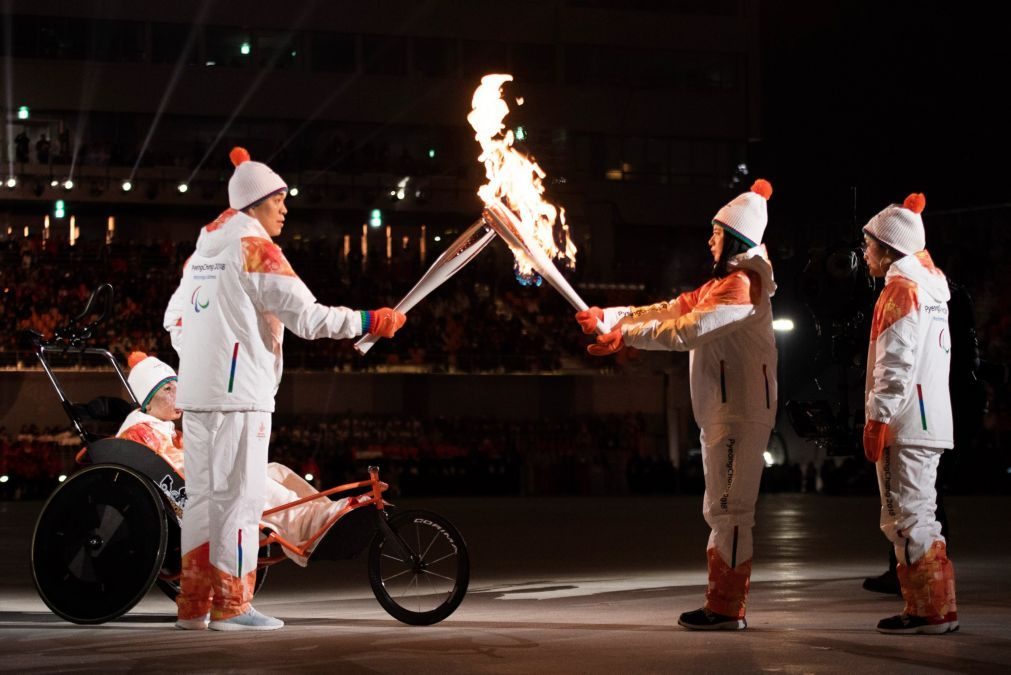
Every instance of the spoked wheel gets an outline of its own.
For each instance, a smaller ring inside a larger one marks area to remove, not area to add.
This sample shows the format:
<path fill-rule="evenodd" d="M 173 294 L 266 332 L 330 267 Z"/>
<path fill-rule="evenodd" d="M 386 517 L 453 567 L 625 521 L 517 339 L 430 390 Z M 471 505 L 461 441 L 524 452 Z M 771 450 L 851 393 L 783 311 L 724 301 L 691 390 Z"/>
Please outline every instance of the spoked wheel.
<path fill-rule="evenodd" d="M 370 583 L 377 600 L 390 615 L 402 622 L 413 625 L 430 625 L 443 620 L 455 611 L 465 596 L 469 581 L 469 558 L 465 542 L 454 526 L 442 516 L 428 511 L 408 510 L 398 512 L 389 519 L 389 526 L 398 538 L 404 550 L 399 550 L 395 542 L 391 543 L 380 528 L 370 547 L 368 570 Z"/>
<path fill-rule="evenodd" d="M 43 508 L 33 534 L 31 562 L 35 585 L 43 601 L 58 616 L 77 624 L 98 624 L 115 619 L 129 611 L 149 590 L 162 566 L 167 543 L 167 519 L 158 490 L 149 479 L 126 467 L 115 465 L 99 465 L 82 470 L 58 487 Z"/>

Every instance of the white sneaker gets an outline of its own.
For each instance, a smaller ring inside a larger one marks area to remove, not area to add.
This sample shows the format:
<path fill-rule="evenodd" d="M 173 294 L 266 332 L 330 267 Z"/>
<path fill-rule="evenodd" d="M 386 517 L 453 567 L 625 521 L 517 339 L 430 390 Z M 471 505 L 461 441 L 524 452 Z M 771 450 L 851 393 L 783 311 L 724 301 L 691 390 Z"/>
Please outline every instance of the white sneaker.
<path fill-rule="evenodd" d="M 208 626 L 211 630 L 226 631 L 241 631 L 245 630 L 260 631 L 278 630 L 284 626 L 284 622 L 278 619 L 264 615 L 251 607 L 244 613 L 228 619 L 211 621 Z"/>
<path fill-rule="evenodd" d="M 207 630 L 210 617 L 209 612 L 202 617 L 191 619 L 178 619 L 174 627 L 185 630 Z"/>

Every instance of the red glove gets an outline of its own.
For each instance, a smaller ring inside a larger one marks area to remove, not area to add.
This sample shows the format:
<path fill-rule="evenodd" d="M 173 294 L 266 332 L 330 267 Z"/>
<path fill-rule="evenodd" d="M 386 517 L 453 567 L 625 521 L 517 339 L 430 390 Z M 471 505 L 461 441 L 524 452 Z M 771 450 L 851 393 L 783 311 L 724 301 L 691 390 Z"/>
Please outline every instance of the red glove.
<path fill-rule="evenodd" d="M 363 326 L 367 333 L 385 338 L 392 338 L 397 331 L 403 326 L 406 321 L 406 315 L 391 308 L 383 308 L 376 310 L 372 310 L 365 312 L 366 316 L 363 322 Z"/>
<path fill-rule="evenodd" d="M 868 420 L 865 425 L 863 436 L 863 444 L 865 456 L 868 461 L 876 463 L 881 457 L 885 448 L 889 430 L 889 424 L 873 420 Z"/>
<path fill-rule="evenodd" d="M 620 328 L 616 328 L 608 333 L 598 336 L 595 344 L 587 346 L 587 350 L 591 355 L 598 356 L 607 356 L 615 353 L 621 350 L 624 346 L 623 339 Z"/>
<path fill-rule="evenodd" d="M 604 314 L 601 308 L 594 306 L 576 313 L 575 318 L 585 334 L 591 334 L 596 332 L 597 323 L 603 320 Z"/>

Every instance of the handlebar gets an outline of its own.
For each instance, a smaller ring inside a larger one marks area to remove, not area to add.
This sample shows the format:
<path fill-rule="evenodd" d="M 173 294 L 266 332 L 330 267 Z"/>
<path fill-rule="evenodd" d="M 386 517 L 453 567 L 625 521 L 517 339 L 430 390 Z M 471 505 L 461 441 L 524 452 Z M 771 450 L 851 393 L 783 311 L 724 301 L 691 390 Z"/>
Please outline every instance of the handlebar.
<path fill-rule="evenodd" d="M 77 349 L 84 348 L 86 341 L 91 338 L 96 328 L 106 319 L 113 305 L 114 290 L 111 284 L 103 283 L 94 290 L 89 298 L 83 311 L 78 315 L 70 319 L 66 325 L 55 330 L 52 338 L 48 339 L 40 332 L 33 330 L 22 331 L 22 339 L 24 344 L 30 344 L 33 348 L 46 347 L 52 348 Z M 97 318 L 83 326 L 77 324 L 94 313 L 98 313 Z M 103 303 L 100 312 L 96 312 L 93 308 L 100 299 Z"/>

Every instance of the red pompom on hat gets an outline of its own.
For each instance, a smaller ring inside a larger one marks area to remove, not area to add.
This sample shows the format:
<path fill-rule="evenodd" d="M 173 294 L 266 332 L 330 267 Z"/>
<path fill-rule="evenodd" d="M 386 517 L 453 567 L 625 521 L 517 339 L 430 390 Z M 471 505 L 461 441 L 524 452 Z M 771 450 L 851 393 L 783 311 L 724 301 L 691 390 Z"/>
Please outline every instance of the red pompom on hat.
<path fill-rule="evenodd" d="M 229 157 L 234 166 L 237 167 L 241 164 L 248 161 L 251 159 L 248 151 L 242 147 L 236 146 L 229 152 Z"/>
<path fill-rule="evenodd" d="M 129 354 L 127 362 L 130 369 L 134 368 L 137 364 L 146 359 L 148 355 L 140 351 L 134 351 Z"/>
<path fill-rule="evenodd" d="M 761 196 L 767 200 L 771 198 L 773 191 L 773 187 L 769 181 L 760 178 L 755 181 L 751 187 L 751 191 Z"/>
<path fill-rule="evenodd" d="M 912 193 L 906 197 L 903 203 L 903 207 L 917 214 L 923 213 L 926 203 L 925 195 L 921 193 Z"/>

